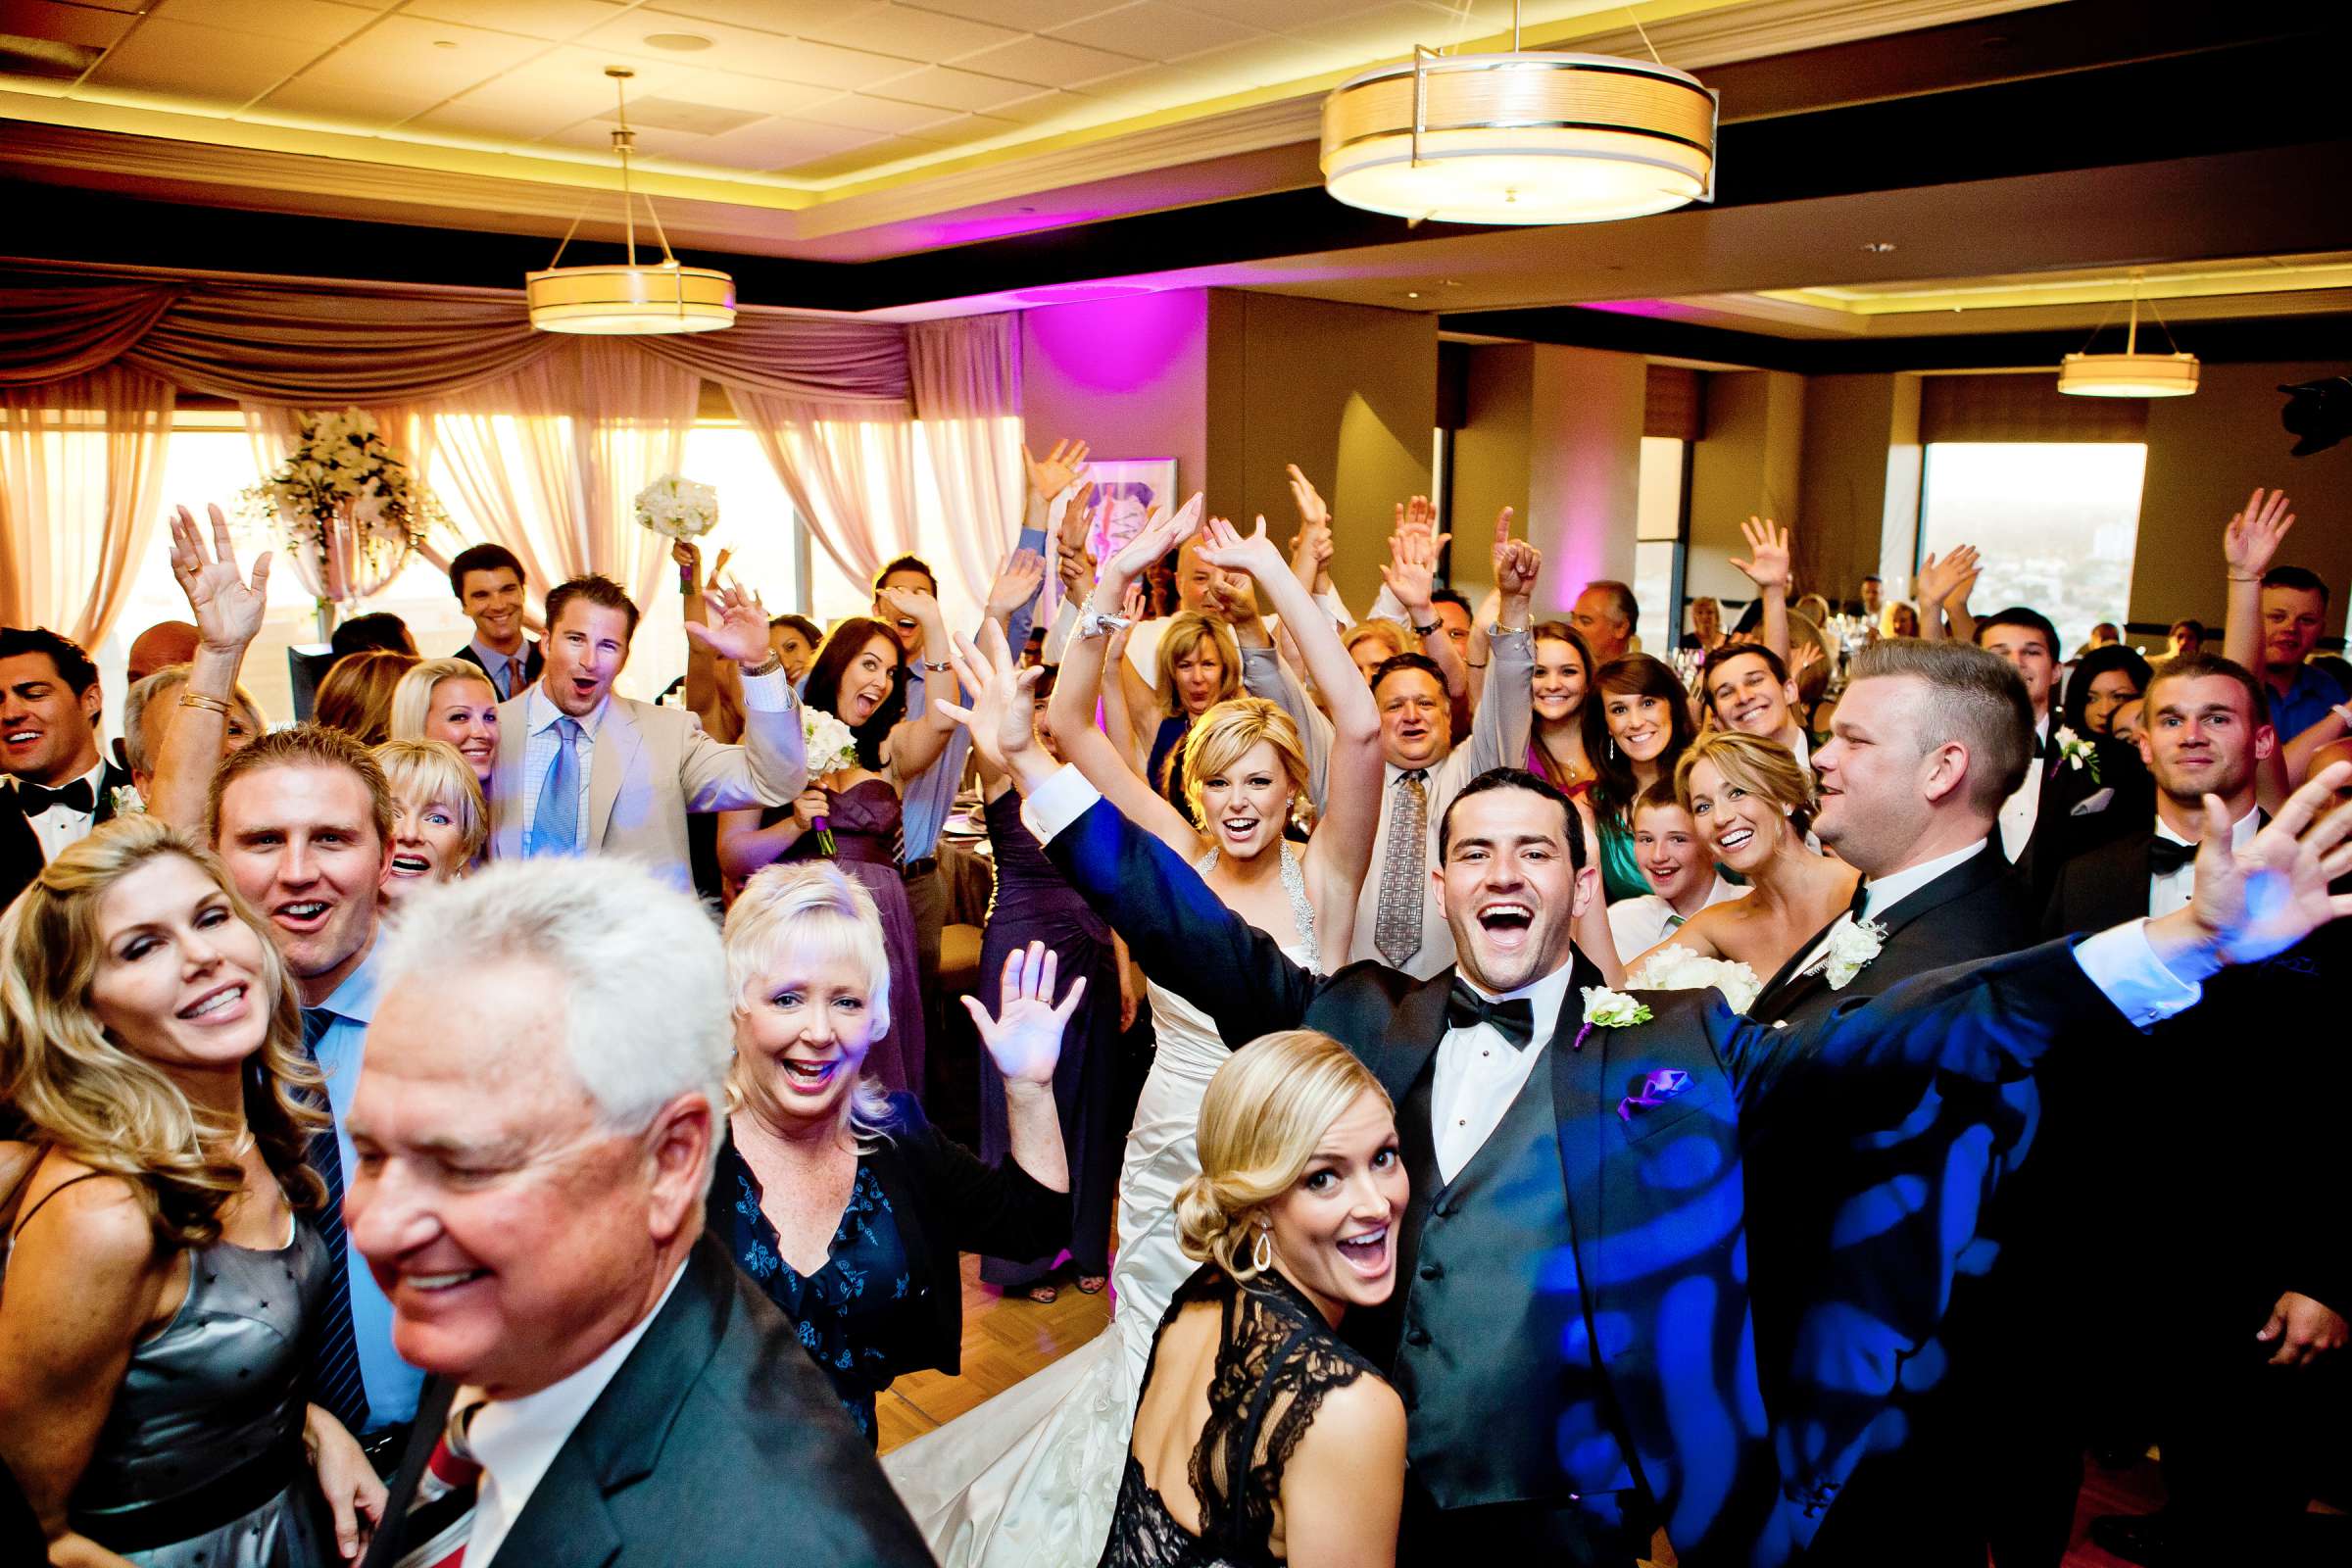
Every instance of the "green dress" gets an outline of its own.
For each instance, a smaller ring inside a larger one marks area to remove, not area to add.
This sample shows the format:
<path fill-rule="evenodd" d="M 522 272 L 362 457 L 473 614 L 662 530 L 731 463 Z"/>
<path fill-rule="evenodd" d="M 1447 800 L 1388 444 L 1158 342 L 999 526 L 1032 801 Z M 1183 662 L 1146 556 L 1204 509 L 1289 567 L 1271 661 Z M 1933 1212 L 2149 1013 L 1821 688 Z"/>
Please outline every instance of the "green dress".
<path fill-rule="evenodd" d="M 1603 815 L 1598 818 L 1604 898 L 1609 903 L 1649 895 L 1652 891 L 1639 866 L 1633 835 L 1629 827 L 1613 816 Z"/>

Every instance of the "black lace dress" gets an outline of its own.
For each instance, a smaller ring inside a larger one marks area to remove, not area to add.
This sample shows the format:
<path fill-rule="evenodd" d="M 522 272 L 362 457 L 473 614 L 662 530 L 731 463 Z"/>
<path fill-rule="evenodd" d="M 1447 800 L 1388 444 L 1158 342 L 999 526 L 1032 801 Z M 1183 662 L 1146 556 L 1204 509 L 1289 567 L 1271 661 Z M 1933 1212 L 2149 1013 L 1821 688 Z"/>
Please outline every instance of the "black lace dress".
<path fill-rule="evenodd" d="M 1268 1274 L 1243 1287 L 1211 1263 L 1199 1270 L 1179 1289 L 1160 1324 L 1160 1335 L 1188 1303 L 1212 1300 L 1220 1303 L 1222 1320 L 1207 1420 L 1187 1468 L 1202 1530 L 1196 1538 L 1177 1521 L 1130 1450 L 1101 1568 L 1209 1568 L 1279 1563 L 1269 1544 L 1285 1467 L 1330 1393 L 1379 1371 L 1342 1341 L 1317 1310 L 1279 1275 Z"/>

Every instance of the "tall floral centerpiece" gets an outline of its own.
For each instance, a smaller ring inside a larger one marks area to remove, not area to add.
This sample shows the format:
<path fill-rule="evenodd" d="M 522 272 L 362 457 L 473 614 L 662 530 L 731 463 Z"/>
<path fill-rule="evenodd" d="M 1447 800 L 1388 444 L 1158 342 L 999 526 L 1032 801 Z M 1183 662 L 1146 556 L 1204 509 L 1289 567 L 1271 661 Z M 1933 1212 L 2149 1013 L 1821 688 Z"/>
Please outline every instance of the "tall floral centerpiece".
<path fill-rule="evenodd" d="M 242 495 L 250 513 L 278 526 L 285 548 L 318 597 L 320 641 L 330 636 L 338 608 L 366 599 L 385 588 L 446 515 L 412 466 L 389 448 L 371 415 L 353 407 L 339 414 L 321 411 L 301 415 L 296 441 L 278 467 Z"/>

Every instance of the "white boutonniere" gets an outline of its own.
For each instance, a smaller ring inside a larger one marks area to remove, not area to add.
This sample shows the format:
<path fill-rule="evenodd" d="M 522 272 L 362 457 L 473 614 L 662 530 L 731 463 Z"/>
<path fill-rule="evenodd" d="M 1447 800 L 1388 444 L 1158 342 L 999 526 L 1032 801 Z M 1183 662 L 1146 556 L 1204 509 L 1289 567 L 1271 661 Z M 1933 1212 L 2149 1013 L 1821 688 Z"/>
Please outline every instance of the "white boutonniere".
<path fill-rule="evenodd" d="M 1841 990 L 1865 967 L 1877 957 L 1882 950 L 1886 933 L 1878 924 L 1858 920 L 1849 910 L 1831 929 L 1824 972 L 1832 990 Z"/>
<path fill-rule="evenodd" d="M 1626 1028 L 1648 1022 L 1654 1017 L 1651 1009 L 1634 997 L 1602 987 L 1587 987 L 1582 990 L 1585 1005 L 1582 1027 L 1572 1043 L 1572 1049 L 1580 1049 L 1592 1027 Z"/>
<path fill-rule="evenodd" d="M 2100 782 L 2099 764 L 2095 746 L 2081 737 L 2069 726 L 2062 726 L 2054 733 L 2053 742 L 2056 753 L 2070 768 L 2080 769 L 2087 765 L 2093 782 Z"/>
<path fill-rule="evenodd" d="M 110 791 L 110 803 L 112 814 L 119 817 L 133 814 L 144 814 L 148 809 L 136 787 L 125 785 L 117 787 Z"/>

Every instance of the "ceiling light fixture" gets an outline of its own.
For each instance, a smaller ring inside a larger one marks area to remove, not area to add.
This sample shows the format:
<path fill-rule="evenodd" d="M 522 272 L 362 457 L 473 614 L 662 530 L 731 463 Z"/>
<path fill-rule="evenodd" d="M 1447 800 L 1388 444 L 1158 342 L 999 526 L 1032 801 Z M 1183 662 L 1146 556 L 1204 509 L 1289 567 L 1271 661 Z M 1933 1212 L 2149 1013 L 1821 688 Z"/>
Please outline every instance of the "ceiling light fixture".
<path fill-rule="evenodd" d="M 1520 49 L 1519 9 L 1514 0 L 1510 53 L 1445 56 L 1416 45 L 1412 62 L 1363 72 L 1336 87 L 1323 104 L 1321 166 L 1330 195 L 1348 205 L 1409 219 L 1482 223 L 1540 224 L 1616 220 L 1712 200 L 1717 102 L 1694 77 L 1651 60 Z"/>
<path fill-rule="evenodd" d="M 2136 349 L 2136 326 L 2140 274 L 2135 268 L 2132 276 L 2131 313 L 2125 351 L 2120 354 L 2097 354 L 2086 351 L 2063 356 L 2057 390 L 2070 395 L 2109 397 L 2168 397 L 2191 395 L 2199 388 L 2200 364 L 2195 356 L 2180 351 L 2151 303 L 2151 312 L 2174 351 L 2168 354 L 2141 354 Z M 2104 318 L 2092 333 L 2092 342 L 2106 323 Z"/>
<path fill-rule="evenodd" d="M 736 315 L 734 280 L 723 270 L 680 266 L 672 254 L 649 195 L 646 206 L 662 253 L 660 265 L 638 264 L 631 165 L 634 134 L 625 120 L 625 83 L 635 74 L 627 68 L 610 67 L 605 74 L 615 80 L 620 107 L 612 141 L 621 169 L 626 262 L 564 268 L 561 263 L 581 219 L 576 216 L 548 269 L 526 274 L 526 298 L 532 326 L 549 331 L 604 335 L 676 334 L 728 327 Z"/>

